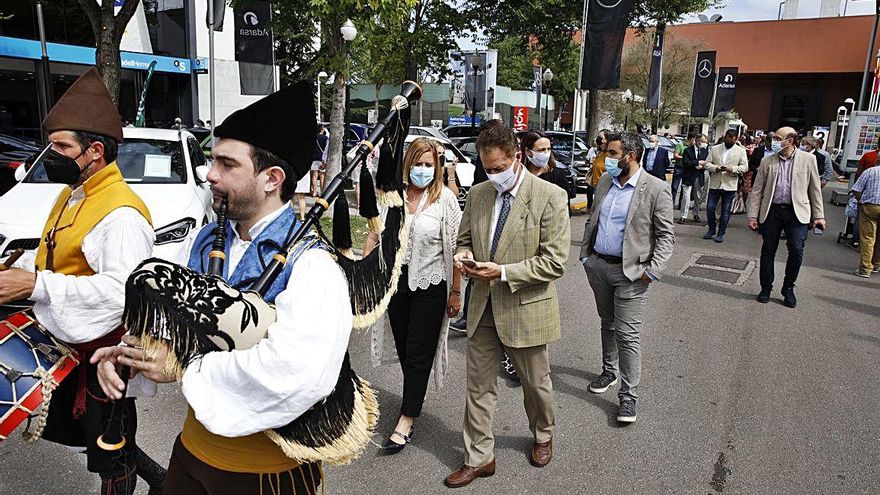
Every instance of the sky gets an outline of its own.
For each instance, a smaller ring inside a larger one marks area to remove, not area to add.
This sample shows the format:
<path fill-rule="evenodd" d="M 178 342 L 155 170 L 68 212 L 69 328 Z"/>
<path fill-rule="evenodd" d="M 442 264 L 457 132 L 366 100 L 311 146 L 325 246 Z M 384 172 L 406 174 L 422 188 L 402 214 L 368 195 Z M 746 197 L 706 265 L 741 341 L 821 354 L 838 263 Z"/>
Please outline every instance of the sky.
<path fill-rule="evenodd" d="M 723 21 L 773 20 L 778 18 L 779 6 L 779 0 L 725 0 L 720 8 L 710 9 L 702 13 L 710 16 L 717 13 L 723 16 Z M 847 0 L 842 0 L 840 12 L 842 14 L 846 2 L 846 15 L 862 15 L 874 13 L 874 0 Z M 799 0 L 798 18 L 818 17 L 821 0 Z M 696 15 L 685 16 L 684 22 L 698 22 Z"/>

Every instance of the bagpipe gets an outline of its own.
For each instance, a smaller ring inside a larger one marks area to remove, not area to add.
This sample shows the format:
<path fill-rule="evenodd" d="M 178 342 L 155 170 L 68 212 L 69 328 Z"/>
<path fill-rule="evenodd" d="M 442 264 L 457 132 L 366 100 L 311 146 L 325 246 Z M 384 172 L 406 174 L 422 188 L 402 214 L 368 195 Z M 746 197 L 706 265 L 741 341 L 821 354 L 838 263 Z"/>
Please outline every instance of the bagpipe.
<path fill-rule="evenodd" d="M 415 82 L 405 81 L 399 94 L 392 99 L 389 113 L 348 156 L 341 172 L 333 179 L 250 289 L 242 291 L 230 286 L 222 277 L 225 254 L 225 206 L 221 206 L 206 275 L 185 267 L 154 258 L 142 262 L 127 280 L 123 322 L 130 334 L 139 338 L 146 354 L 151 356 L 160 346 L 169 349 L 164 365 L 166 374 L 181 379 L 187 367 L 209 352 L 251 348 L 266 336 L 268 328 L 275 320 L 275 307 L 262 299 L 287 264 L 295 261 L 299 255 L 318 244 L 328 248 L 347 278 L 355 328 L 367 328 L 381 316 L 396 288 L 406 248 L 408 232 L 404 207 L 401 165 L 409 125 L 410 103 L 421 98 L 421 89 Z M 378 419 L 378 404 L 375 392 L 351 368 L 347 352 L 335 387 L 331 394 L 288 425 L 264 432 L 289 457 L 300 462 L 324 461 L 333 464 L 344 464 L 356 459 L 367 445 Z M 360 214 L 368 219 L 369 230 L 381 238 L 376 248 L 361 259 L 353 258 L 348 206 L 344 192 L 345 179 L 361 164 L 361 198 Z M 98 444 L 109 450 L 121 448 L 125 442 L 122 432 L 122 403 L 117 400 L 106 431 Z M 319 220 L 332 203 L 334 210 L 332 241 L 321 230 Z M 381 146 L 375 184 L 365 163 L 367 157 L 377 146 Z M 384 218 L 380 217 L 379 206 L 387 207 Z M 129 372 L 123 368 L 121 375 L 124 379 Z"/>

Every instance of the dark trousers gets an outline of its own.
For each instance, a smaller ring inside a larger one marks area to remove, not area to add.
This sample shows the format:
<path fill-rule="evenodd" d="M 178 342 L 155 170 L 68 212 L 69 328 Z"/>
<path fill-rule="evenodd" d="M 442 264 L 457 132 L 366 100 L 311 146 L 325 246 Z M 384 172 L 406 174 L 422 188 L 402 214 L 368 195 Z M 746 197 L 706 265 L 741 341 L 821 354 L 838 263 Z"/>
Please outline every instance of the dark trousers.
<path fill-rule="evenodd" d="M 785 231 L 788 253 L 783 284 L 783 288 L 793 287 L 797 279 L 803 259 L 804 247 L 808 232 L 808 225 L 800 222 L 791 206 L 771 205 L 767 217 L 759 228 L 763 238 L 760 261 L 760 283 L 762 287 L 772 287 L 775 278 L 774 267 L 774 261 L 780 239 L 780 234 Z"/>
<path fill-rule="evenodd" d="M 435 354 L 446 307 L 447 295 L 446 282 L 413 291 L 408 288 L 408 267 L 404 265 L 398 284 L 397 291 L 391 299 L 388 308 L 388 313 L 397 352 L 404 378 L 402 403 L 400 411 L 402 415 L 416 417 L 420 415 Z"/>
<path fill-rule="evenodd" d="M 305 464 L 291 470 L 278 473 L 240 473 L 227 471 L 215 468 L 203 462 L 187 451 L 178 437 L 173 447 L 167 476 L 162 494 L 167 495 L 249 495 L 281 493 L 287 494 L 308 495 L 317 494 L 321 481 L 321 468 L 315 463 Z"/>
<path fill-rule="evenodd" d="M 679 191 L 682 180 L 683 169 L 678 168 L 674 168 L 671 187 L 671 191 L 673 200 L 673 207 L 679 209 L 681 204 L 681 200 L 676 200 L 676 195 Z"/>
<path fill-rule="evenodd" d="M 725 235 L 731 214 L 732 204 L 735 197 L 736 191 L 727 191 L 720 189 L 710 189 L 708 193 L 707 205 L 708 231 L 713 234 L 716 232 L 716 210 L 720 199 L 722 203 L 722 208 L 720 222 L 717 229 L 717 234 L 721 236 Z"/>
<path fill-rule="evenodd" d="M 589 185 L 588 185 L 586 189 L 587 205 L 588 210 L 593 208 L 595 188 L 593 186 Z"/>

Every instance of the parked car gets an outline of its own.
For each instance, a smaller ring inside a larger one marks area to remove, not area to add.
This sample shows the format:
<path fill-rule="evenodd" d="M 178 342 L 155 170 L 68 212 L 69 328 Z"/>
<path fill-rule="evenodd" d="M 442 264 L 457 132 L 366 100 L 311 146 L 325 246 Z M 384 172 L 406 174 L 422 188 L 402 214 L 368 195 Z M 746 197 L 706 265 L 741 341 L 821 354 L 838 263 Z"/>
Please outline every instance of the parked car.
<path fill-rule="evenodd" d="M 473 127 L 470 125 L 451 125 L 441 129 L 451 142 L 456 143 L 458 138 L 473 137 L 477 137 L 479 133 L 479 125 Z"/>
<path fill-rule="evenodd" d="M 4 134 L 0 134 L 0 197 L 7 192 L 16 184 L 15 173 L 16 169 L 20 167 L 30 158 L 40 151 L 40 148 L 37 144 Z"/>
<path fill-rule="evenodd" d="M 434 137 L 440 139 L 449 140 L 448 136 L 439 128 L 431 126 L 410 126 L 408 135 L 425 136 L 429 136 Z"/>
<path fill-rule="evenodd" d="M 185 240 L 196 235 L 198 228 L 214 220 L 215 216 L 211 208 L 212 196 L 206 180 L 209 165 L 195 137 L 185 130 L 142 128 L 123 128 L 124 142 L 120 144 L 117 162 L 126 181 L 145 203 L 150 212 L 156 236 L 153 256 L 175 261 Z M 59 194 L 66 185 L 49 182 L 41 156 L 26 172 L 18 171 L 21 179 L 6 195 L 0 197 L 0 259 L 4 259 L 15 248 L 37 249 L 42 229 Z"/>
<path fill-rule="evenodd" d="M 430 136 L 409 135 L 405 138 L 404 145 L 404 152 L 414 140 L 423 137 L 439 142 L 445 147 L 445 156 L 441 157 L 442 162 L 456 161 L 456 180 L 459 190 L 458 201 L 461 208 L 464 208 L 469 190 L 473 184 L 475 168 L 470 159 L 466 156 L 448 139 L 441 139 Z"/>
<path fill-rule="evenodd" d="M 454 143 L 459 149 L 462 153 L 470 159 L 472 163 L 476 161 L 478 154 L 476 146 L 477 137 L 466 137 L 464 138 L 458 138 Z"/>

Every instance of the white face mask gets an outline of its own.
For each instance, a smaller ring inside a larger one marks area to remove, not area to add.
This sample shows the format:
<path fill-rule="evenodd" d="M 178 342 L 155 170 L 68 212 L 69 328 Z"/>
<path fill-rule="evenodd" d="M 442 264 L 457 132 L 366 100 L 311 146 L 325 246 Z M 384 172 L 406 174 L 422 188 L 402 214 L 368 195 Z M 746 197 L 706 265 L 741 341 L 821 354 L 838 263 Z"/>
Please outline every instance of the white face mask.
<path fill-rule="evenodd" d="M 511 189 L 515 182 L 517 177 L 516 170 L 516 162 L 515 162 L 504 171 L 492 174 L 488 173 L 487 174 L 488 181 L 495 187 L 499 194 L 503 193 Z"/>
<path fill-rule="evenodd" d="M 551 155 L 551 151 L 541 152 L 533 151 L 530 160 L 532 164 L 539 168 L 547 167 Z"/>
<path fill-rule="evenodd" d="M 658 145 L 658 143 L 656 142 L 649 142 L 649 148 L 652 149 L 656 149 Z"/>

